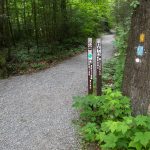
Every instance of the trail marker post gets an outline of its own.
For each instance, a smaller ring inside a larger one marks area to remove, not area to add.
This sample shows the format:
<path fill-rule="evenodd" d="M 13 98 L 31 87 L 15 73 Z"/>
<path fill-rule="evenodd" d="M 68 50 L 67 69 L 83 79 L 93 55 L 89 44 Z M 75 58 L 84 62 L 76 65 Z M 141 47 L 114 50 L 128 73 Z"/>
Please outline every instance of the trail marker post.
<path fill-rule="evenodd" d="M 88 94 L 93 94 L 93 45 L 92 38 L 88 38 L 88 50 L 87 54 L 88 64 Z"/>
<path fill-rule="evenodd" d="M 96 92 L 97 96 L 101 96 L 102 94 L 102 40 L 101 39 L 97 39 L 96 42 L 96 76 L 97 80 L 96 87 Z"/>

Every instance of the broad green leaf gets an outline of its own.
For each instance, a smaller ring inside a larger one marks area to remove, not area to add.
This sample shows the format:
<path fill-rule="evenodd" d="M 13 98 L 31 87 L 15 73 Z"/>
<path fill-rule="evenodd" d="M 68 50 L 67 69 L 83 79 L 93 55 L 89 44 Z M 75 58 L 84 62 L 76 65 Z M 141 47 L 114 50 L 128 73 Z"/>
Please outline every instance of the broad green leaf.
<path fill-rule="evenodd" d="M 109 134 L 104 137 L 104 142 L 106 143 L 102 146 L 104 147 L 111 148 L 115 148 L 116 147 L 116 143 L 118 139 L 118 137 L 117 137 L 112 133 Z"/>
<path fill-rule="evenodd" d="M 150 144 L 150 132 L 137 132 L 135 133 L 134 142 L 140 142 L 145 148 L 149 142 Z"/>
<path fill-rule="evenodd" d="M 106 136 L 105 132 L 98 132 L 100 133 L 96 134 L 96 140 L 101 142 L 104 141 L 104 137 Z"/>
<path fill-rule="evenodd" d="M 146 122 L 147 120 L 147 116 L 144 116 L 140 115 L 136 117 L 135 120 L 137 125 L 140 126 L 145 126 L 146 127 L 147 126 Z"/>
<path fill-rule="evenodd" d="M 118 127 L 117 131 L 121 131 L 124 135 L 126 133 L 129 128 L 129 127 L 126 123 L 122 122 L 118 122 Z"/>
<path fill-rule="evenodd" d="M 142 145 L 141 144 L 137 142 L 132 141 L 129 143 L 129 147 L 133 147 L 134 148 L 135 146 L 136 150 L 142 150 Z"/>
<path fill-rule="evenodd" d="M 128 125 L 132 123 L 133 121 L 133 117 L 129 116 L 131 117 L 125 117 L 123 118 L 124 120 Z"/>

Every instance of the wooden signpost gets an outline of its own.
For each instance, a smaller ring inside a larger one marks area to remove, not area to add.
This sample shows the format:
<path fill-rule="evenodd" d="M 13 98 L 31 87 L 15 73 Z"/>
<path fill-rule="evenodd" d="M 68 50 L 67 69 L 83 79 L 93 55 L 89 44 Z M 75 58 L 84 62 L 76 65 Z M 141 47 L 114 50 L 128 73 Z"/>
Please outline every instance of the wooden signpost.
<path fill-rule="evenodd" d="M 97 39 L 96 42 L 96 82 L 97 80 L 96 85 L 96 94 L 97 96 L 101 96 L 102 94 L 102 43 L 101 39 Z M 88 50 L 87 54 L 88 66 L 88 92 L 89 96 L 91 94 L 93 94 L 93 43 L 92 38 L 88 38 Z"/>
<path fill-rule="evenodd" d="M 96 42 L 96 80 L 97 78 L 96 87 L 96 92 L 97 96 L 101 96 L 102 94 L 102 43 L 101 39 L 97 39 Z"/>
<path fill-rule="evenodd" d="M 88 38 L 88 50 L 87 54 L 88 62 L 88 94 L 93 94 L 93 47 L 92 38 Z"/>

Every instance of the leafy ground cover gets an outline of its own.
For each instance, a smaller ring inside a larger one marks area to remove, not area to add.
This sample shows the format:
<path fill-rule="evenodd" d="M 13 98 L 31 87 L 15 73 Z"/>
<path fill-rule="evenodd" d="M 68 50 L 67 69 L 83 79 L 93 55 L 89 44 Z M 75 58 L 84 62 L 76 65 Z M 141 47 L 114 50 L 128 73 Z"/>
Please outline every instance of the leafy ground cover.
<path fill-rule="evenodd" d="M 80 46 L 77 48 L 73 48 L 70 50 L 61 50 L 54 53 L 50 52 L 49 49 L 50 48 L 45 47 L 41 48 L 39 54 L 36 49 L 34 49 L 28 53 L 25 49 L 24 51 L 22 50 L 15 53 L 14 52 L 14 56 L 13 56 L 15 60 L 14 62 L 9 62 L 7 66 L 8 69 L 11 75 L 16 74 L 20 74 L 36 72 L 37 71 L 42 70 L 49 67 L 54 65 L 63 60 L 68 58 L 79 54 L 85 51 L 85 47 L 84 46 Z"/>

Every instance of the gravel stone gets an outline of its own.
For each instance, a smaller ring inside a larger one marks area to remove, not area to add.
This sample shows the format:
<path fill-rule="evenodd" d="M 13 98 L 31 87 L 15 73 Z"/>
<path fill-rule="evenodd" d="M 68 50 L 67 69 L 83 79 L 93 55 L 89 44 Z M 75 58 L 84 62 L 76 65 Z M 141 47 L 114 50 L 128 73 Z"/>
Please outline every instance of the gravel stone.
<path fill-rule="evenodd" d="M 83 95 L 87 93 L 87 63 L 86 52 L 80 55 L 64 61 L 56 66 L 41 72 L 35 73 L 29 75 L 25 75 L 13 77 L 5 80 L 0 80 L 0 150 L 81 150 L 80 139 L 78 136 L 77 132 L 72 122 L 78 115 L 76 111 L 72 107 L 72 97 L 78 95 Z M 113 48 L 112 42 L 114 39 L 114 35 L 104 35 L 103 38 L 103 60 L 105 61 L 111 57 L 113 53 Z"/>

